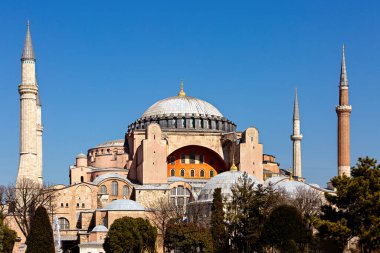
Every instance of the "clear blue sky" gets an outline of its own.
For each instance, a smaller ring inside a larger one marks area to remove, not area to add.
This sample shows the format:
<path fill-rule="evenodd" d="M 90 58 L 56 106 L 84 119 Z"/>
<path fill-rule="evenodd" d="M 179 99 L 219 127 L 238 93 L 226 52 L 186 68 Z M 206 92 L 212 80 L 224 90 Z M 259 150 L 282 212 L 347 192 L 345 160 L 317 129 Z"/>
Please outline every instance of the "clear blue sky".
<path fill-rule="evenodd" d="M 20 60 L 26 27 L 26 20 L 30 19 L 34 47 L 37 58 L 37 71 L 43 108 L 44 138 L 44 176 L 46 181 L 68 184 L 69 165 L 73 164 L 76 154 L 104 141 L 123 137 L 128 125 L 136 119 L 155 101 L 177 94 L 180 79 L 184 79 L 186 94 L 206 100 L 215 105 L 226 117 L 235 122 L 240 130 L 253 125 L 260 130 L 260 142 L 264 144 L 264 152 L 275 155 L 282 168 L 291 167 L 292 145 L 289 137 L 292 131 L 293 88 L 298 87 L 301 117 L 303 164 L 303 175 L 311 182 L 323 185 L 336 174 L 336 136 L 337 120 L 335 110 L 338 100 L 338 86 L 342 44 L 346 43 L 346 56 L 350 89 L 350 102 L 353 107 L 351 122 L 351 161 L 354 166 L 358 157 L 368 155 L 380 159 L 380 112 L 379 108 L 380 74 L 380 1 L 374 1 L 203 1 L 1 1 L 0 6 L 0 83 L 1 87 L 0 112 L 0 168 L 1 172 L 0 185 L 14 181 L 17 173 L 19 145 L 19 96 L 17 87 L 20 82 Z"/>

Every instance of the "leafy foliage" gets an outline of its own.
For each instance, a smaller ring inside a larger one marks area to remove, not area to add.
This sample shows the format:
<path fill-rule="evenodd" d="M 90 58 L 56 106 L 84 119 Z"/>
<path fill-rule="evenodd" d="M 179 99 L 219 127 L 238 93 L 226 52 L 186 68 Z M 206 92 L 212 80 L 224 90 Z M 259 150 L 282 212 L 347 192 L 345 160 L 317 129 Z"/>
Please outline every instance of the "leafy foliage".
<path fill-rule="evenodd" d="M 54 243 L 53 233 L 51 223 L 50 223 L 48 214 L 46 210 L 43 206 L 39 206 L 35 212 L 35 214 L 32 218 L 31 222 L 30 231 L 26 241 L 27 247 L 26 253 L 48 253 L 55 252 Z"/>
<path fill-rule="evenodd" d="M 280 205 L 273 210 L 265 224 L 262 236 L 265 243 L 276 247 L 282 252 L 298 252 L 299 246 L 308 242 L 310 237 L 309 232 L 302 216 L 298 209 L 293 206 L 287 205 Z"/>
<path fill-rule="evenodd" d="M 157 233 L 157 229 L 150 224 L 148 220 L 140 218 L 123 217 L 119 219 L 115 220 L 107 234 L 107 238 L 103 246 L 107 253 L 115 253 L 132 252 L 137 253 L 146 252 L 153 253 L 155 252 L 155 248 Z"/>
<path fill-rule="evenodd" d="M 259 184 L 256 187 L 246 173 L 245 173 L 232 188 L 232 199 L 226 203 L 227 209 L 226 218 L 227 216 L 228 233 L 232 243 L 232 249 L 241 252 L 262 251 L 263 249 L 261 234 L 266 220 L 268 217 L 272 209 L 285 201 L 284 197 L 281 193 L 276 191 L 271 187 L 265 187 Z"/>
<path fill-rule="evenodd" d="M 201 227 L 194 223 L 176 223 L 168 225 L 164 239 L 164 243 L 167 249 L 172 250 L 176 249 L 184 253 L 193 253 L 197 252 L 206 253 L 212 253 L 213 251 L 212 237 L 210 231 L 205 228 Z"/>
<path fill-rule="evenodd" d="M 357 236 L 364 252 L 368 252 L 380 248 L 380 166 L 375 159 L 366 157 L 364 158 L 359 158 L 355 167 L 352 167 L 352 179 L 345 176 L 341 177 L 336 177 L 331 180 L 332 184 L 336 190 L 336 194 L 325 194 L 328 204 L 323 207 L 318 230 L 321 237 L 325 239 L 333 239 L 340 243 L 342 248 L 350 238 Z"/>
<path fill-rule="evenodd" d="M 213 197 L 213 201 L 211 209 L 211 217 L 210 230 L 212 235 L 214 247 L 215 251 L 218 252 L 222 253 L 224 252 L 228 252 L 228 236 L 224 220 L 225 220 L 225 216 L 222 197 L 221 192 L 221 188 L 217 188 L 214 190 Z"/>

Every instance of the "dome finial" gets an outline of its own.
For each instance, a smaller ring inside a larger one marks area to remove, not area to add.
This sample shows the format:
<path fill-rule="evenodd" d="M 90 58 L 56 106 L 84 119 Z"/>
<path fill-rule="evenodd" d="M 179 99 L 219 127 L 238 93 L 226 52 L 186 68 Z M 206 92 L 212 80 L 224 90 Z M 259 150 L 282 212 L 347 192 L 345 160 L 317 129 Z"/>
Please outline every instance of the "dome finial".
<path fill-rule="evenodd" d="M 179 97 L 185 97 L 186 95 L 186 93 L 184 91 L 184 83 L 182 79 L 180 82 L 180 92 L 178 94 Z"/>
<path fill-rule="evenodd" d="M 238 168 L 235 164 L 235 157 L 233 153 L 233 155 L 232 164 L 230 170 L 231 171 L 237 171 L 238 169 Z"/>

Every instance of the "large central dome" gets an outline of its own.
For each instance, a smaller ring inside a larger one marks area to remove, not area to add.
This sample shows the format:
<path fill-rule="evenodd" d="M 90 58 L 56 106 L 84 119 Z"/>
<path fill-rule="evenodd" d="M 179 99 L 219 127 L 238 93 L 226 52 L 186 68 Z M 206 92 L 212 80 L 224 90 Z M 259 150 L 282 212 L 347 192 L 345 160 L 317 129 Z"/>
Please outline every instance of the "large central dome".
<path fill-rule="evenodd" d="M 236 125 L 232 122 L 223 116 L 219 110 L 211 104 L 203 100 L 196 98 L 187 96 L 183 89 L 183 82 L 181 82 L 181 88 L 178 96 L 175 96 L 164 99 L 157 102 L 147 109 L 141 117 L 128 126 L 128 131 L 139 130 L 144 130 L 152 123 L 158 123 L 162 129 L 173 131 L 195 131 L 218 132 L 230 132 L 235 131 Z"/>
<path fill-rule="evenodd" d="M 146 110 L 142 117 L 159 116 L 163 115 L 167 115 L 174 114 L 172 115 L 189 114 L 195 116 L 205 115 L 206 116 L 214 116 L 223 117 L 223 116 L 218 109 L 209 103 L 203 100 L 197 98 L 186 96 L 174 96 L 159 101 L 154 104 Z"/>

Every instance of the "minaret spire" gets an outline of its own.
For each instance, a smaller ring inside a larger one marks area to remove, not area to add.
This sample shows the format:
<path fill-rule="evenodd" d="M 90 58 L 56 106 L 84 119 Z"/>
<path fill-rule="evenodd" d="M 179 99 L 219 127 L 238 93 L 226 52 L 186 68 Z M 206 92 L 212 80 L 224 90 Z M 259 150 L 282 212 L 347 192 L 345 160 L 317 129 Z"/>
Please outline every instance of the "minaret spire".
<path fill-rule="evenodd" d="M 300 115 L 299 110 L 298 99 L 297 88 L 295 88 L 295 92 L 294 105 L 293 116 L 293 120 L 300 120 Z"/>
<path fill-rule="evenodd" d="M 303 137 L 301 133 L 300 132 L 300 117 L 298 101 L 297 87 L 295 90 L 294 102 L 293 115 L 293 135 L 291 135 L 291 139 L 293 142 L 293 168 L 292 175 L 298 178 L 302 178 L 302 174 L 301 155 L 301 141 Z"/>
<path fill-rule="evenodd" d="M 40 101 L 38 101 L 39 92 L 36 77 L 35 66 L 36 60 L 33 49 L 29 21 L 28 22 L 24 46 L 21 61 L 21 84 L 17 87 L 20 95 L 20 156 L 17 180 L 17 183 L 21 183 L 24 178 L 29 179 L 35 182 L 42 184 L 42 135 L 41 110 Z"/>
<path fill-rule="evenodd" d="M 36 60 L 35 57 L 34 50 L 33 48 L 31 35 L 30 28 L 30 23 L 28 19 L 27 24 L 27 30 L 24 45 L 23 51 L 22 55 L 21 60 Z"/>
<path fill-rule="evenodd" d="M 343 44 L 342 51 L 342 57 L 340 77 L 339 88 L 339 104 L 336 108 L 338 119 L 338 172 L 338 176 L 344 176 L 342 175 L 350 176 L 350 116 L 352 109 L 351 105 L 349 105 L 348 81 L 347 74 L 345 56 L 345 48 Z"/>
<path fill-rule="evenodd" d="M 342 58 L 341 65 L 340 82 L 340 86 L 348 86 L 348 81 L 346 68 L 345 55 L 345 47 L 343 43 L 342 50 Z"/>

